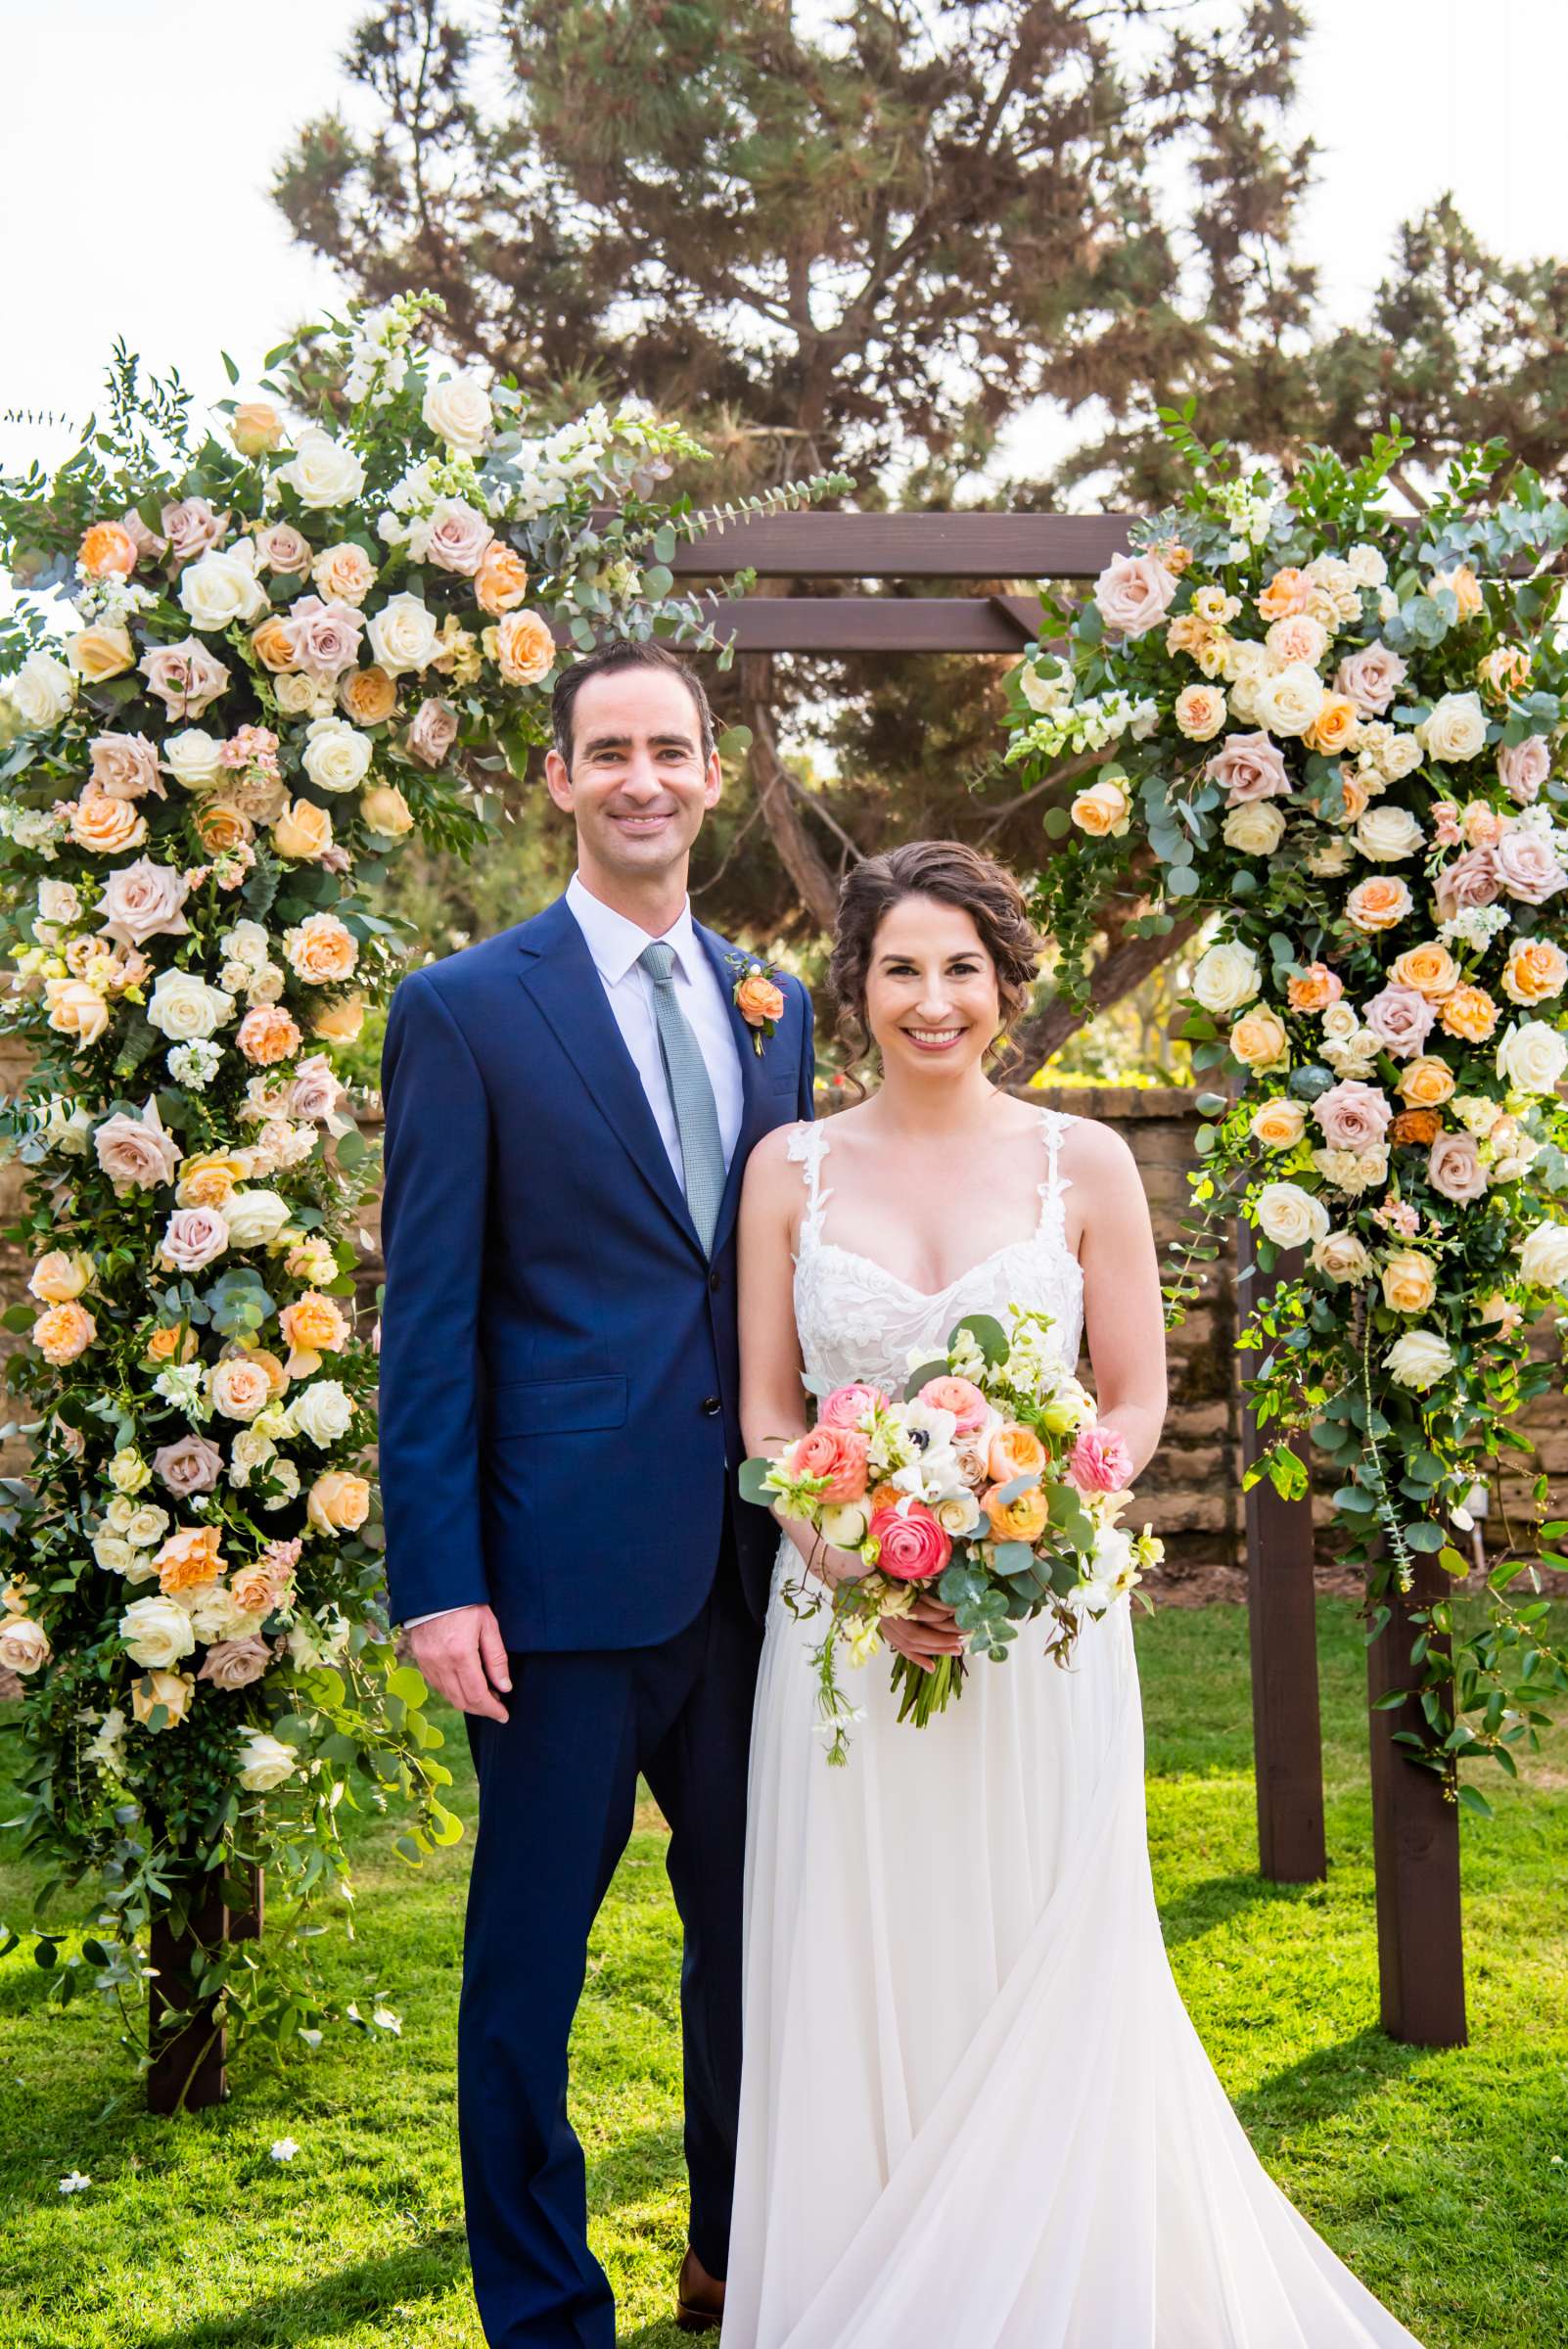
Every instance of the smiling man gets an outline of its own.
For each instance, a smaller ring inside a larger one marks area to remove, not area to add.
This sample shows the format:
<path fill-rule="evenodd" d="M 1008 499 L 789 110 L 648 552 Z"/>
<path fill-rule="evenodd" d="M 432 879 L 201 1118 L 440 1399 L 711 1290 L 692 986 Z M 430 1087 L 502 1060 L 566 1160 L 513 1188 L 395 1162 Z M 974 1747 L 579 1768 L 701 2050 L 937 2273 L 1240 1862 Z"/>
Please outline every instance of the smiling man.
<path fill-rule="evenodd" d="M 694 2331 L 717 2323 L 727 2261 L 740 2063 L 740 1947 L 748 1740 L 776 1527 L 734 1497 L 739 1441 L 734 1227 L 744 1160 L 762 1133 L 812 1112 L 811 1007 L 793 979 L 761 1054 L 737 993 L 738 954 L 691 918 L 688 854 L 722 781 L 702 682 L 661 646 L 614 645 L 566 670 L 555 687 L 548 789 L 576 826 L 578 868 L 564 897 L 532 920 L 405 979 L 394 996 L 384 1060 L 386 1292 L 381 1358 L 381 1461 L 391 1599 L 427 1680 L 465 1714 L 481 1790 L 459 2027 L 459 2120 L 475 2291 L 490 2349 L 614 2349 L 614 2297 L 586 2240 L 583 2156 L 567 2116 L 567 2049 L 593 1919 L 631 1827 L 638 1773 L 645 1773 L 670 1826 L 669 1872 L 686 1937 L 681 1986 L 691 2222 L 676 2320 Z"/>

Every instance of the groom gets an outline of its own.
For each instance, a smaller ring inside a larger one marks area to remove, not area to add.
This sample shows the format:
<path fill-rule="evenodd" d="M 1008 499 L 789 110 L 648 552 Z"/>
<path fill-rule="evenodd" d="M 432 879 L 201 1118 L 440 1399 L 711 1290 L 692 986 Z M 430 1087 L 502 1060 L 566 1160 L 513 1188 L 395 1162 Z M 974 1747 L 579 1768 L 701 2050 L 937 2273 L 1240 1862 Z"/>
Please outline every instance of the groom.
<path fill-rule="evenodd" d="M 690 2235 L 677 2289 L 677 2321 L 694 2331 L 717 2322 L 727 2256 L 740 2066 L 742 1872 L 750 1716 L 776 1527 L 734 1497 L 739 1439 L 734 1217 L 747 1153 L 774 1126 L 812 1114 L 811 1007 L 792 978 L 770 1036 L 736 1001 L 744 962 L 690 915 L 688 854 L 721 782 L 703 684 L 662 646 L 616 644 L 568 668 L 555 686 L 548 790 L 576 821 L 578 868 L 565 895 L 536 917 L 403 980 L 392 1002 L 385 1049 L 386 1157 L 381 1455 L 391 1598 L 427 1681 L 466 1714 L 480 1788 L 459 2023 L 459 2123 L 474 2286 L 491 2349 L 615 2349 L 614 2297 L 585 2238 L 584 2159 L 567 2116 L 568 2042 L 592 1923 L 630 1830 L 640 1772 L 670 1825 L 668 1868 L 685 1935 L 681 1990 Z"/>

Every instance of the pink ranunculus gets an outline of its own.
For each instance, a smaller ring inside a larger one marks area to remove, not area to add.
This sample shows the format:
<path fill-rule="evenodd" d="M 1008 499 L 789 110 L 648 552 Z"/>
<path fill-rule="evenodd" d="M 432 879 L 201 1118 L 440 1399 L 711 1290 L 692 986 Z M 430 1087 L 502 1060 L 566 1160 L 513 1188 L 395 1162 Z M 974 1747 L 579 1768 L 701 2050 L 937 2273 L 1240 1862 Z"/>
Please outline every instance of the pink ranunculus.
<path fill-rule="evenodd" d="M 1126 1440 L 1120 1431 L 1090 1423 L 1080 1429 L 1068 1466 L 1068 1478 L 1081 1492 L 1121 1492 L 1130 1485 L 1132 1476 L 1131 1458 Z"/>
<path fill-rule="evenodd" d="M 861 1499 L 867 1488 L 869 1438 L 853 1428 L 826 1427 L 820 1425 L 799 1440 L 789 1456 L 789 1473 L 796 1478 L 827 1478 L 818 1496 L 821 1502 L 831 1505 Z"/>
<path fill-rule="evenodd" d="M 1228 806 L 1290 794 L 1290 778 L 1281 752 L 1266 731 L 1231 736 L 1206 764 L 1203 771 L 1206 777 L 1226 791 Z"/>
<path fill-rule="evenodd" d="M 229 514 L 216 514 L 208 499 L 196 496 L 162 507 L 161 521 L 168 551 L 177 563 L 187 564 L 221 542 L 228 529 Z"/>
<path fill-rule="evenodd" d="M 464 501 L 444 499 L 438 502 L 429 515 L 429 561 L 458 576 L 474 576 L 495 533 L 485 517 Z"/>
<path fill-rule="evenodd" d="M 1488 1187 L 1487 1172 L 1480 1158 L 1476 1138 L 1466 1131 L 1443 1131 L 1435 1137 L 1430 1147 L 1428 1161 L 1428 1181 L 1441 1195 L 1457 1204 L 1470 1203 L 1483 1197 Z"/>
<path fill-rule="evenodd" d="M 869 1531 L 878 1547 L 877 1567 L 895 1580 L 913 1582 L 930 1581 L 943 1572 L 951 1558 L 952 1542 L 924 1503 L 912 1499 L 899 1507 L 882 1507 L 873 1513 Z"/>
<path fill-rule="evenodd" d="M 186 934 L 190 928 L 182 909 L 190 893 L 183 873 L 176 868 L 161 866 L 145 856 L 110 872 L 98 902 L 98 910 L 104 917 L 101 934 L 128 947 L 137 947 L 154 936 Z"/>
<path fill-rule="evenodd" d="M 834 1390 L 819 1405 L 817 1419 L 818 1427 L 853 1428 L 873 1409 L 887 1407 L 889 1399 L 881 1390 L 871 1385 L 856 1383 Z"/>
<path fill-rule="evenodd" d="M 947 1375 L 931 1379 L 919 1390 L 919 1401 L 930 1408 L 951 1412 L 955 1420 L 955 1438 L 960 1439 L 977 1434 L 993 1416 L 992 1407 L 984 1394 L 974 1383 L 964 1378 Z"/>
<path fill-rule="evenodd" d="M 179 1498 L 215 1490 L 223 1469 L 223 1453 L 207 1437 L 191 1432 L 155 1451 L 152 1461 L 153 1473 Z"/>
<path fill-rule="evenodd" d="M 151 792 L 161 799 L 167 796 L 160 774 L 158 747 L 143 734 L 107 733 L 94 737 L 89 746 L 91 783 L 108 796 L 131 801 Z"/>
<path fill-rule="evenodd" d="M 227 688 L 232 672 L 198 639 L 193 636 L 176 645 L 155 647 L 144 655 L 138 666 L 147 682 L 149 692 L 164 702 L 171 718 L 197 719 Z"/>
<path fill-rule="evenodd" d="M 1459 912 L 1493 904 L 1501 891 L 1493 848 L 1482 846 L 1471 849 L 1436 875 L 1434 883 L 1435 901 L 1441 921 L 1451 920 Z"/>
<path fill-rule="evenodd" d="M 458 729 L 458 716 L 449 704 L 438 698 L 428 698 L 422 702 L 406 732 L 405 747 L 409 756 L 419 763 L 434 769 L 442 763 L 455 741 Z"/>
<path fill-rule="evenodd" d="M 264 1675 L 272 1660 L 268 1641 L 257 1633 L 241 1637 L 218 1641 L 209 1646 L 197 1677 L 226 1690 L 235 1690 L 251 1684 Z"/>
<path fill-rule="evenodd" d="M 200 1270 L 225 1251 L 229 1244 L 229 1226 L 223 1215 L 214 1207 L 177 1208 L 171 1215 L 160 1243 L 160 1254 L 173 1269 L 189 1273 Z"/>
<path fill-rule="evenodd" d="M 1407 666 L 1400 656 L 1377 640 L 1341 661 L 1334 676 L 1333 690 L 1352 701 L 1361 718 L 1384 716 L 1407 674 Z"/>
<path fill-rule="evenodd" d="M 1518 901 L 1535 905 L 1543 904 L 1564 887 L 1566 875 L 1551 839 L 1524 823 L 1515 823 L 1500 837 L 1492 852 L 1498 880 L 1508 896 Z"/>
<path fill-rule="evenodd" d="M 310 595 L 300 598 L 291 608 L 285 626 L 298 668 L 320 678 L 334 679 L 357 662 L 363 629 L 362 615 L 352 606 L 336 598 L 326 603 L 318 596 Z"/>
<path fill-rule="evenodd" d="M 1318 1124 L 1327 1148 L 1362 1151 L 1383 1141 L 1394 1111 L 1383 1090 L 1358 1080 L 1344 1080 L 1321 1094 L 1313 1105 L 1312 1113 Z"/>
<path fill-rule="evenodd" d="M 1536 734 L 1515 745 L 1499 747 L 1497 756 L 1499 778 L 1510 799 L 1522 806 L 1534 803 L 1550 773 L 1550 746 L 1545 737 Z"/>
<path fill-rule="evenodd" d="M 1437 1006 L 1413 989 L 1391 984 L 1362 1005 L 1362 1022 L 1394 1058 L 1407 1058 L 1418 1052 L 1430 1033 L 1437 1015 Z"/>
<path fill-rule="evenodd" d="M 310 543 L 298 529 L 291 524 L 279 523 L 256 532 L 255 541 L 258 562 L 274 573 L 285 576 L 304 573 L 313 561 Z"/>
<path fill-rule="evenodd" d="M 1153 555 L 1115 555 L 1096 580 L 1095 601 L 1106 626 L 1128 637 L 1140 637 L 1165 619 L 1177 589 L 1178 579 Z"/>

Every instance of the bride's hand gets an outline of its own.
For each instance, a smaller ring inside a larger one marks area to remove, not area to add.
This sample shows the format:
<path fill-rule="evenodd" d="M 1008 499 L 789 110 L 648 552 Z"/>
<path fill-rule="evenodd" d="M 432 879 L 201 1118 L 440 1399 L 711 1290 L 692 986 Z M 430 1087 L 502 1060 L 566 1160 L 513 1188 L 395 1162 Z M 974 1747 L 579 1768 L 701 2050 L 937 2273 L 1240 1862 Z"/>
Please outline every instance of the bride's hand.
<path fill-rule="evenodd" d="M 917 1596 L 907 1614 L 882 1619 L 882 1636 L 889 1646 L 913 1661 L 920 1670 L 929 1673 L 941 1657 L 962 1654 L 965 1644 L 964 1635 L 958 1631 L 953 1610 L 926 1591 Z"/>
<path fill-rule="evenodd" d="M 863 1558 L 856 1552 L 818 1541 L 807 1560 L 807 1571 L 834 1590 L 845 1582 L 862 1579 L 869 1571 Z"/>

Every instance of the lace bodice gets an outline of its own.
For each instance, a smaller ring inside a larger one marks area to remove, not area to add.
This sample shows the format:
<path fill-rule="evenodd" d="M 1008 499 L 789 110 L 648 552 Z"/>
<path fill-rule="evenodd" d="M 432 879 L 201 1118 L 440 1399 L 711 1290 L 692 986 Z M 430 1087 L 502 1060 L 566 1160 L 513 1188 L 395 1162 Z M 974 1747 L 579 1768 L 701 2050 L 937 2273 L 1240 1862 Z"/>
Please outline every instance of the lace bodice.
<path fill-rule="evenodd" d="M 867 1256 L 838 1246 L 824 1235 L 824 1217 L 832 1192 L 822 1186 L 822 1168 L 830 1147 L 831 1122 L 803 1125 L 791 1135 L 787 1155 L 805 1166 L 807 1202 L 799 1236 L 794 1284 L 795 1307 L 806 1375 L 816 1392 L 860 1379 L 900 1395 L 908 1372 L 911 1349 L 929 1356 L 941 1351 L 954 1323 L 969 1313 L 998 1313 L 1015 1304 L 1050 1313 L 1064 1363 L 1076 1365 L 1083 1332 L 1082 1269 L 1066 1244 L 1064 1194 L 1070 1183 L 1058 1169 L 1060 1139 L 1073 1121 L 1066 1113 L 1040 1108 L 1046 1163 L 1038 1220 L 1032 1234 L 992 1252 L 937 1294 L 918 1290 Z"/>

